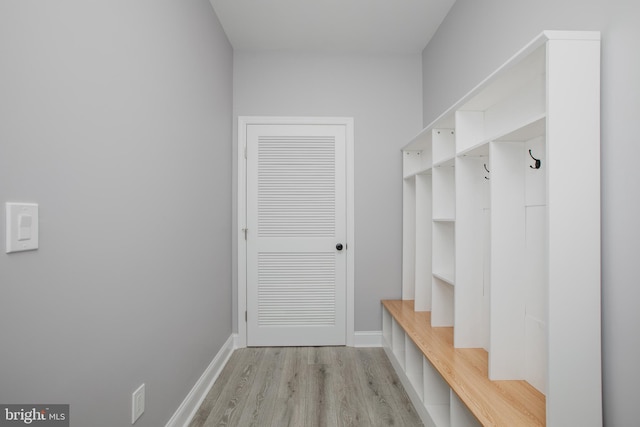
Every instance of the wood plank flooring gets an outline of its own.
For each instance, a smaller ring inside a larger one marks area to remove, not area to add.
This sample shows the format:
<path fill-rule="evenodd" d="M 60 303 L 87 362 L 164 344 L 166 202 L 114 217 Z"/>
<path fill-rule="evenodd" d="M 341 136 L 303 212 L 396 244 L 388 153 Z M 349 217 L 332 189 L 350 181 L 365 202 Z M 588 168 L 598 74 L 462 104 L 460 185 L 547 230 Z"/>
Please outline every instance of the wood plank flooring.
<path fill-rule="evenodd" d="M 208 394 L 191 423 L 189 427 L 234 426 L 276 427 L 287 426 L 295 427 L 372 426 L 423 426 L 383 350 L 379 348 L 325 347 L 277 347 L 273 348 L 244 348 L 235 351 Z"/>

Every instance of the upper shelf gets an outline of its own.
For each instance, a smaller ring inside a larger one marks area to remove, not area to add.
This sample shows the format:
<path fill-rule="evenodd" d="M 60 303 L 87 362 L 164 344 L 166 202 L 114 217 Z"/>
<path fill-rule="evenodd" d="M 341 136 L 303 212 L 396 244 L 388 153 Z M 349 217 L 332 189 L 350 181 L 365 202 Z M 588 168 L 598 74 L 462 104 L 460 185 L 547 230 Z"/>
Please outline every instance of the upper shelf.
<path fill-rule="evenodd" d="M 430 150 L 413 150 L 409 151 L 405 151 L 403 157 L 403 161 L 404 179 L 410 178 L 418 174 L 429 174 L 432 166 L 431 154 Z"/>
<path fill-rule="evenodd" d="M 524 121 L 515 125 L 511 128 L 506 129 L 471 146 L 457 153 L 458 156 L 478 156 L 480 157 L 489 155 L 489 142 L 494 141 L 523 142 L 528 141 L 536 137 L 546 134 L 546 114 L 543 113 L 526 119 Z"/>
<path fill-rule="evenodd" d="M 457 126 L 455 114 L 458 111 L 485 111 L 502 102 L 515 92 L 522 90 L 528 83 L 544 77 L 546 73 L 546 59 L 545 50 L 541 48 L 550 40 L 600 40 L 600 33 L 588 31 L 584 32 L 564 31 L 545 31 L 523 48 L 493 73 L 471 90 L 457 102 L 410 140 L 403 150 L 431 150 L 433 139 L 432 130 L 437 129 L 455 129 Z M 480 139 L 486 140 L 497 132 L 488 131 L 489 135 Z"/>

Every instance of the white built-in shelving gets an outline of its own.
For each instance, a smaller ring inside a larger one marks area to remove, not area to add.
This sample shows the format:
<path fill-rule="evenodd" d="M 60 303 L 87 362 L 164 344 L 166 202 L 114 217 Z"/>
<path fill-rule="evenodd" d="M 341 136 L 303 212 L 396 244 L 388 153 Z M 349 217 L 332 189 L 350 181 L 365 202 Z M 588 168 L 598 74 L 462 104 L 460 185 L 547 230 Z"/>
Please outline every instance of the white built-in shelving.
<path fill-rule="evenodd" d="M 546 399 L 546 424 L 550 426 L 600 426 L 602 421 L 600 339 L 600 33 L 547 31 L 541 34 L 417 135 L 403 150 L 403 300 L 413 300 L 415 312 L 429 312 L 429 327 L 452 327 L 452 346 L 457 349 L 483 349 L 487 354 L 487 380 L 509 380 L 526 382 Z M 427 426 L 468 426 L 480 419 L 465 397 L 463 402 L 424 354 L 424 343 L 416 345 L 386 308 L 383 319 L 384 343 L 419 400 Z"/>

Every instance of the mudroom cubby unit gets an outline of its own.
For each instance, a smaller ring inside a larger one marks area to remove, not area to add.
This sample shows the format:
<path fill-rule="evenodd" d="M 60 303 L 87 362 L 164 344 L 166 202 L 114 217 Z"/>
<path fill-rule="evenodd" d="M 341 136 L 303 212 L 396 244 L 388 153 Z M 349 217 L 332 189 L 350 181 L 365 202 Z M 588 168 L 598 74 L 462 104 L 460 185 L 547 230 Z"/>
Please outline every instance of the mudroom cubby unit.
<path fill-rule="evenodd" d="M 465 427 L 479 425 L 601 426 L 602 422 L 600 306 L 600 37 L 596 32 L 544 31 L 410 141 L 403 151 L 403 262 L 402 301 L 383 301 L 383 344 L 426 426 Z"/>

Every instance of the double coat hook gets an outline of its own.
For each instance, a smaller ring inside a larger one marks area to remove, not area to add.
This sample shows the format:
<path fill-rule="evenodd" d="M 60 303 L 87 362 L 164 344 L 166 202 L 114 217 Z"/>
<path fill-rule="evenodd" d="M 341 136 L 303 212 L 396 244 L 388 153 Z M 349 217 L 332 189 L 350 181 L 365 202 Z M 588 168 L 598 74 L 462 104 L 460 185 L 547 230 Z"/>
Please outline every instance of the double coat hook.
<path fill-rule="evenodd" d="M 541 161 L 540 159 L 536 159 L 532 154 L 532 150 L 530 149 L 529 148 L 529 153 L 531 157 L 535 162 L 535 165 L 530 165 L 530 168 L 535 169 L 540 169 L 541 165 Z"/>

